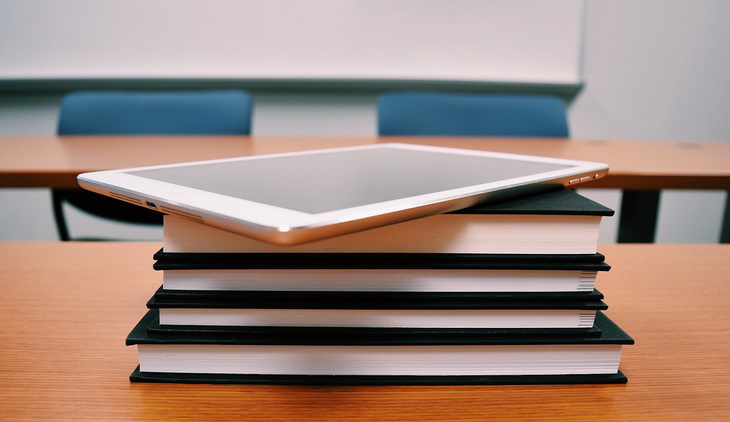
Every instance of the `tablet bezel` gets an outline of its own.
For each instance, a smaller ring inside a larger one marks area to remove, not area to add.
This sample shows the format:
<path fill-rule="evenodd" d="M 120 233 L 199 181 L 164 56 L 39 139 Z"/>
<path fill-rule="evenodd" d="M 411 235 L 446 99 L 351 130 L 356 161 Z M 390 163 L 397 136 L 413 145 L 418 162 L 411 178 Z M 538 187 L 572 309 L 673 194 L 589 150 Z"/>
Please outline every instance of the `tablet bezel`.
<path fill-rule="evenodd" d="M 490 197 L 512 195 L 556 185 L 571 185 L 603 177 L 607 174 L 608 165 L 600 163 L 565 159 L 411 144 L 383 143 L 361 146 L 232 158 L 85 173 L 78 176 L 80 187 L 167 214 L 175 214 L 203 223 L 279 245 L 292 245 L 429 215 L 457 210 L 473 205 Z M 189 167 L 246 160 L 275 160 L 279 157 L 301 156 L 349 150 L 354 151 L 376 148 L 394 148 L 547 163 L 571 166 L 566 168 L 493 182 L 336 210 L 312 214 L 205 191 L 135 175 L 130 172 L 178 167 Z"/>

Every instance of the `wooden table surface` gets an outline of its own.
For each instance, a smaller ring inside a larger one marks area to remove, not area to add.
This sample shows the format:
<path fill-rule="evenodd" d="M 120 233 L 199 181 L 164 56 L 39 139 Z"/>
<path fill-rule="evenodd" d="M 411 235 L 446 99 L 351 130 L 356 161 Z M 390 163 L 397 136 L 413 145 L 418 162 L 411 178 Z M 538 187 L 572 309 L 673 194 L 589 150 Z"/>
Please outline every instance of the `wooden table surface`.
<path fill-rule="evenodd" d="M 646 189 L 730 189 L 730 142 L 670 142 L 533 138 L 446 138 L 424 137 L 366 138 L 323 137 L 315 138 L 293 137 L 157 136 L 15 137 L 0 137 L 0 187 L 77 187 L 75 176 L 81 172 L 261 154 L 369 144 L 380 142 L 403 142 L 517 153 L 606 162 L 611 167 L 608 178 L 585 185 L 594 188 Z"/>
<path fill-rule="evenodd" d="M 130 384 L 127 378 L 136 365 L 136 348 L 123 346 L 125 337 L 145 311 L 145 302 L 161 283 L 161 275 L 151 269 L 153 253 L 160 247 L 159 243 L 29 243 L 0 242 L 0 420 L 207 420 L 425 421 L 546 420 L 575 421 L 726 421 L 730 412 L 730 245 L 600 245 L 613 270 L 599 276 L 598 287 L 605 295 L 609 315 L 637 341 L 624 349 L 621 367 L 630 380 L 627 385 L 521 386 L 388 386 L 380 387 Z"/>

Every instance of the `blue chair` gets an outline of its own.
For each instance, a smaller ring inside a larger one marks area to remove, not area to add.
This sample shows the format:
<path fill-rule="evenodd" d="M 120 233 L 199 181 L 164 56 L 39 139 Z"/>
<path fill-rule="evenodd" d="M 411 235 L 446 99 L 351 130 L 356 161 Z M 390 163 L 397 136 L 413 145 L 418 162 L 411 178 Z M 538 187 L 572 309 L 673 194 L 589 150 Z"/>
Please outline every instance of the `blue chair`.
<path fill-rule="evenodd" d="M 544 95 L 500 95 L 439 93 L 423 92 L 393 92 L 383 94 L 377 99 L 378 133 L 382 136 L 494 136 L 517 137 L 569 137 L 569 132 L 565 105 L 562 100 L 556 97 Z"/>
<path fill-rule="evenodd" d="M 70 93 L 62 99 L 57 134 L 63 135 L 249 135 L 251 130 L 252 100 L 247 92 L 235 90 L 223 91 L 153 92 L 101 91 L 86 91 Z M 54 216 L 60 240 L 71 240 L 62 205 L 67 203 L 83 211 L 102 218 L 123 222 L 148 225 L 162 225 L 162 217 L 159 213 L 79 189 L 52 189 L 52 199 Z M 105 239 L 75 239 L 80 240 L 109 240 Z"/>

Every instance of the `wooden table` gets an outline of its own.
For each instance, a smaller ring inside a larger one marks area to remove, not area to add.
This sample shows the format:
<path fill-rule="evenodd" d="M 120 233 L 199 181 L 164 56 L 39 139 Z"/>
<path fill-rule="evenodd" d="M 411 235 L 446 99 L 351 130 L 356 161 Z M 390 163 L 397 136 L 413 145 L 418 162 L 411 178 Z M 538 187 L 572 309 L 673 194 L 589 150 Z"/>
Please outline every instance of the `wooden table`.
<path fill-rule="evenodd" d="M 608 178 L 583 185 L 592 188 L 614 188 L 624 190 L 622 210 L 619 225 L 619 241 L 634 242 L 651 242 L 654 238 L 660 189 L 711 189 L 730 190 L 730 143 L 694 142 L 643 142 L 619 140 L 591 140 L 536 138 L 445 138 L 423 137 L 371 138 L 333 138 L 188 136 L 152 137 L 146 136 L 89 136 L 85 137 L 0 137 L 0 187 L 77 187 L 76 176 L 85 171 L 163 164 L 198 160 L 368 144 L 380 142 L 402 142 L 517 153 L 606 162 L 611 167 Z M 726 213 L 722 237 L 726 241 L 730 240 L 730 213 Z"/>
<path fill-rule="evenodd" d="M 0 187 L 77 187 L 75 179 L 80 172 L 262 154 L 369 144 L 381 142 L 402 142 L 517 153 L 606 162 L 610 167 L 610 175 L 603 180 L 586 185 L 595 188 L 645 189 L 730 189 L 730 143 L 712 142 L 643 142 L 619 140 L 591 140 L 540 138 L 446 138 L 424 137 L 370 138 L 332 138 L 205 136 L 177 136 L 161 137 L 139 136 L 82 136 L 76 137 L 0 137 Z"/>
<path fill-rule="evenodd" d="M 124 346 L 124 338 L 145 311 L 145 302 L 161 283 L 161 275 L 151 270 L 152 254 L 161 246 L 156 243 L 22 243 L 0 242 L 0 420 L 218 420 L 431 421 L 484 420 L 637 421 L 724 421 L 730 413 L 730 266 L 730 245 L 603 245 L 599 248 L 613 268 L 598 278 L 598 288 L 606 295 L 607 314 L 637 340 L 635 345 L 625 347 L 620 368 L 630 378 L 627 385 L 522 386 L 443 386 L 376 387 L 131 384 L 127 378 L 136 365 L 136 348 Z"/>

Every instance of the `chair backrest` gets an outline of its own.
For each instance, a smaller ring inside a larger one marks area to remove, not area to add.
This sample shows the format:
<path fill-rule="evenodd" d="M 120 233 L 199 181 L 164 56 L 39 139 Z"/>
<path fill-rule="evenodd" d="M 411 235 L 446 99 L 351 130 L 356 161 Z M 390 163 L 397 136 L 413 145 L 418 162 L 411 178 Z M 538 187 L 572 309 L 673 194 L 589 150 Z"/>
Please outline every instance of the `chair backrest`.
<path fill-rule="evenodd" d="M 504 95 L 462 94 L 419 92 L 394 92 L 381 95 L 377 100 L 378 132 L 381 136 L 484 136 L 543 137 L 569 137 L 569 132 L 564 101 L 556 97 L 544 95 Z"/>
<path fill-rule="evenodd" d="M 233 90 L 223 91 L 174 91 L 144 92 L 122 91 L 82 91 L 69 94 L 62 100 L 58 125 L 58 135 L 156 135 L 176 134 L 203 135 L 246 135 L 250 133 L 251 127 L 252 102 L 249 94 L 243 91 Z"/>
<path fill-rule="evenodd" d="M 85 91 L 70 93 L 62 100 L 58 125 L 58 135 L 249 135 L 251 128 L 252 100 L 247 92 L 236 90 L 219 91 L 152 92 L 104 91 Z M 52 189 L 53 213 L 61 240 L 71 240 L 62 205 L 67 203 L 95 216 L 123 222 L 150 225 L 161 225 L 163 216 L 159 213 L 79 189 Z"/>

